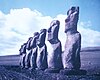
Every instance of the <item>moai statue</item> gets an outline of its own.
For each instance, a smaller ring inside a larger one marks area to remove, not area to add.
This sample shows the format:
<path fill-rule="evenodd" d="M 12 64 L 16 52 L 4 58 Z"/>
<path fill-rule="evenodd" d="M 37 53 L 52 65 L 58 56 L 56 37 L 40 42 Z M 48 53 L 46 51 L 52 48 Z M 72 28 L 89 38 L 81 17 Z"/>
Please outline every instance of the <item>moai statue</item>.
<path fill-rule="evenodd" d="M 25 63 L 25 68 L 30 68 L 30 59 L 32 52 L 32 48 L 31 50 L 30 44 L 32 40 L 32 37 L 29 37 L 29 38 L 26 45 L 26 50 Z"/>
<path fill-rule="evenodd" d="M 25 42 L 22 46 L 21 44 L 21 47 L 19 51 L 20 53 L 20 64 L 21 68 L 25 68 L 25 61 L 26 49 L 26 44 Z"/>
<path fill-rule="evenodd" d="M 62 56 L 61 58 L 62 52 L 62 46 L 60 40 L 58 39 L 58 35 L 60 22 L 57 20 L 53 20 L 50 25 L 50 28 L 48 30 L 48 41 L 49 41 L 51 45 L 53 50 L 52 53 L 48 53 L 48 70 L 47 68 L 46 72 L 59 72 L 59 70 L 63 68 L 62 61 Z"/>
<path fill-rule="evenodd" d="M 63 63 L 64 69 L 68 69 L 73 70 L 74 69 L 75 70 L 79 70 L 81 65 L 80 59 L 80 55 L 81 43 L 81 35 L 77 30 L 77 25 L 79 17 L 79 7 L 72 7 L 68 10 L 67 14 L 68 16 L 65 21 L 65 32 L 67 37 L 65 45 L 65 49 L 63 54 L 63 58 L 61 59 L 63 59 Z"/>
<path fill-rule="evenodd" d="M 30 59 L 30 67 L 31 65 L 30 69 L 35 69 L 37 66 L 36 62 L 37 56 L 37 44 L 36 46 L 39 35 L 39 33 L 37 32 L 35 32 L 32 40 L 30 46 L 32 50 L 32 53 Z"/>
<path fill-rule="evenodd" d="M 47 47 L 45 43 L 46 33 L 46 29 L 41 29 L 40 32 L 39 37 L 37 42 L 38 48 L 37 61 L 36 60 L 37 64 L 37 69 L 42 70 L 44 70 L 48 67 L 47 62 Z"/>

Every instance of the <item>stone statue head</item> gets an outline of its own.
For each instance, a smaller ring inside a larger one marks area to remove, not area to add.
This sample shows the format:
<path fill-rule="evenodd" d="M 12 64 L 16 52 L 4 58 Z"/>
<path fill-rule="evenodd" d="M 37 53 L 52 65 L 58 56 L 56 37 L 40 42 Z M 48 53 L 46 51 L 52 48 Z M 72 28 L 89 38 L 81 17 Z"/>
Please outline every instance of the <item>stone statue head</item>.
<path fill-rule="evenodd" d="M 67 15 L 68 15 L 66 19 L 65 20 L 65 33 L 69 32 L 69 31 L 73 32 L 77 31 L 77 25 L 79 17 L 79 7 L 72 7 L 68 10 Z"/>
<path fill-rule="evenodd" d="M 26 49 L 30 50 L 31 48 L 30 49 L 30 44 L 32 40 L 33 37 L 29 37 L 26 45 Z"/>
<path fill-rule="evenodd" d="M 20 55 L 27 53 L 26 52 L 26 44 L 28 43 L 24 43 L 23 45 L 21 45 L 20 51 L 19 49 Z"/>
<path fill-rule="evenodd" d="M 52 42 L 53 41 L 58 39 L 58 35 L 59 29 L 60 21 L 56 20 L 53 20 L 50 25 L 50 28 L 48 30 L 48 41 Z"/>
<path fill-rule="evenodd" d="M 39 32 L 34 32 L 32 42 L 31 40 L 30 46 L 31 48 L 35 48 L 36 46 L 37 41 L 39 36 Z"/>
<path fill-rule="evenodd" d="M 79 7 L 72 6 L 67 12 L 67 15 L 69 15 L 75 12 L 75 11 L 79 11 Z"/>
<path fill-rule="evenodd" d="M 37 44 L 39 47 L 43 47 L 41 46 L 45 45 L 46 32 L 48 30 L 44 29 L 41 29 L 40 32 L 37 42 Z"/>

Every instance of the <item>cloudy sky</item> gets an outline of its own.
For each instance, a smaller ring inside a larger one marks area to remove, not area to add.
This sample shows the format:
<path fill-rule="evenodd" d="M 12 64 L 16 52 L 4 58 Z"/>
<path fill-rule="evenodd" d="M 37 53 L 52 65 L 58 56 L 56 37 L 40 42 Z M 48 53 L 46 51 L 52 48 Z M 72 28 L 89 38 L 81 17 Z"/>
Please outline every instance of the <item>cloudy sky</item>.
<path fill-rule="evenodd" d="M 33 33 L 37 31 L 40 31 L 40 29 L 44 28 L 48 29 L 52 20 L 56 19 L 60 20 L 60 24 L 59 39 L 61 39 L 63 51 L 64 49 L 64 45 L 66 40 L 66 36 L 64 32 L 64 20 L 65 20 L 67 16 L 66 13 L 68 9 L 72 6 L 79 6 L 80 8 L 80 12 L 78 26 L 78 31 L 81 33 L 82 37 L 82 47 L 99 46 L 100 46 L 100 1 L 98 0 L 0 0 L 0 55 L 8 55 L 19 54 L 19 49 L 21 45 L 22 44 L 28 40 L 28 37 L 33 36 Z M 48 51 L 51 50 L 50 44 L 47 40 L 46 43 L 48 46 Z"/>

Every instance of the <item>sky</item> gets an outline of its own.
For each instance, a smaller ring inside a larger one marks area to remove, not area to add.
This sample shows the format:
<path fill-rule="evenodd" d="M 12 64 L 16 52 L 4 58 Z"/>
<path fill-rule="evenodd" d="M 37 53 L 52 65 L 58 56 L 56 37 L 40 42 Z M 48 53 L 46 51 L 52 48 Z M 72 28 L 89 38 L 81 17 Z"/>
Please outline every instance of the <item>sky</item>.
<path fill-rule="evenodd" d="M 60 21 L 60 25 L 59 38 L 61 40 L 62 46 L 63 51 L 66 39 L 66 35 L 64 32 L 65 27 L 65 23 L 64 22 L 67 17 L 67 15 L 66 13 L 71 6 L 79 6 L 80 8 L 78 27 L 78 31 L 81 33 L 82 37 L 82 48 L 87 47 L 100 46 L 100 8 L 100 1 L 98 0 L 0 0 L 0 55 L 10 55 L 19 54 L 19 49 L 21 45 L 27 41 L 30 36 L 33 36 L 33 33 L 37 31 L 40 31 L 40 29 L 44 28 L 48 29 L 50 27 L 50 23 L 52 20 L 56 20 L 56 19 Z M 51 48 L 51 47 L 50 43 L 46 40 L 46 44 L 48 45 L 48 52 L 50 52 Z"/>

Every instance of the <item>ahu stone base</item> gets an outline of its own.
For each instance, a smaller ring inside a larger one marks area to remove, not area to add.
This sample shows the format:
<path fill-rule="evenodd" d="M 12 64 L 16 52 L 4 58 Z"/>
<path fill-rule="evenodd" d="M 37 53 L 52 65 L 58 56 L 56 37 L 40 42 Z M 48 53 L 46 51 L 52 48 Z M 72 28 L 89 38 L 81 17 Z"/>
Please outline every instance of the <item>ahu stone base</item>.
<path fill-rule="evenodd" d="M 47 73 L 59 73 L 60 71 L 60 69 L 50 68 L 49 68 L 44 71 Z"/>
<path fill-rule="evenodd" d="M 68 69 L 62 69 L 64 70 L 60 70 L 60 74 L 67 75 L 86 75 L 87 71 L 85 70 L 80 70 L 82 69 L 77 70 L 73 69 L 72 70 Z"/>

